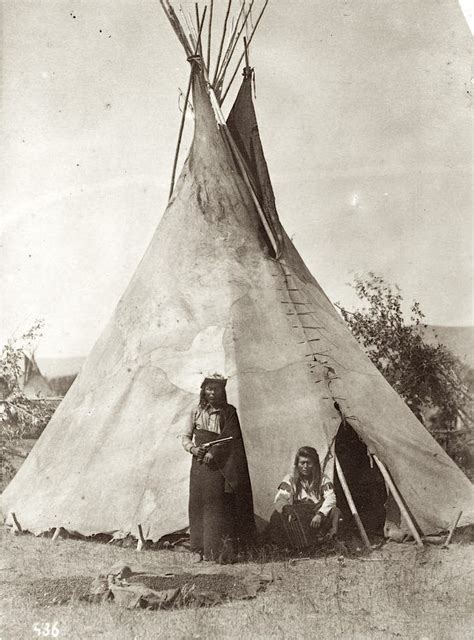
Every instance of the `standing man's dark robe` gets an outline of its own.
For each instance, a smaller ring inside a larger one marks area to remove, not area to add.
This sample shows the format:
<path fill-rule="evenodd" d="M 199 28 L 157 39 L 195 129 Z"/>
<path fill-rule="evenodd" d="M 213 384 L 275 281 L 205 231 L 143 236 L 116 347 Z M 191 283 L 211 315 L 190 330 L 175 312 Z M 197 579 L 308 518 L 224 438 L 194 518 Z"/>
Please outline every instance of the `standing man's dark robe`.
<path fill-rule="evenodd" d="M 189 518 L 191 542 L 191 549 L 202 554 L 205 559 L 212 559 L 225 562 L 233 559 L 237 549 L 246 547 L 255 534 L 252 493 L 242 435 L 236 409 L 232 405 L 224 404 L 217 409 L 200 406 L 193 411 L 190 428 L 183 436 L 183 446 L 188 451 L 203 444 L 223 438 L 232 437 L 231 441 L 211 447 L 213 459 L 208 465 L 193 456 L 190 479 Z"/>

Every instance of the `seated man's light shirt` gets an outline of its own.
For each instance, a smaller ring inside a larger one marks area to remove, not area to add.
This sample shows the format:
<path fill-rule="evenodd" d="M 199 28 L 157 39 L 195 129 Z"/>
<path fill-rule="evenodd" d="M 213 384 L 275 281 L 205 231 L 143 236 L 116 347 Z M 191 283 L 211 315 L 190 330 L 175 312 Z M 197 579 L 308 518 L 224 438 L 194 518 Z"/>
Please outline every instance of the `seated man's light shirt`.
<path fill-rule="evenodd" d="M 322 515 L 326 516 L 336 504 L 336 497 L 333 486 L 329 479 L 323 474 L 321 481 L 321 494 L 311 490 L 307 483 L 301 481 L 299 490 L 297 496 L 292 489 L 293 482 L 290 476 L 286 476 L 280 485 L 276 494 L 274 502 L 276 510 L 280 512 L 286 504 L 292 504 L 296 501 L 308 499 L 320 507 L 318 510 Z"/>

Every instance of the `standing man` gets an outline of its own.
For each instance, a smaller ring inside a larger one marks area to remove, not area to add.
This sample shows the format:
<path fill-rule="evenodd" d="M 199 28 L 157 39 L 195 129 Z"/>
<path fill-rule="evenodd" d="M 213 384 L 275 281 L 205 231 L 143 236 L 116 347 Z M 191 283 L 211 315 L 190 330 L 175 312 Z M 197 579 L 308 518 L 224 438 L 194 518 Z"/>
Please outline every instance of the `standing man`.
<path fill-rule="evenodd" d="M 245 548 L 255 534 L 255 525 L 251 487 L 243 441 L 236 409 L 228 403 L 225 390 L 227 380 L 216 374 L 205 378 L 202 384 L 199 404 L 192 412 L 189 425 L 182 437 L 182 446 L 193 455 L 190 478 L 189 515 L 191 550 L 200 553 L 203 559 L 225 563 L 233 561 L 238 548 Z M 226 438 L 225 442 L 212 446 L 212 442 Z"/>

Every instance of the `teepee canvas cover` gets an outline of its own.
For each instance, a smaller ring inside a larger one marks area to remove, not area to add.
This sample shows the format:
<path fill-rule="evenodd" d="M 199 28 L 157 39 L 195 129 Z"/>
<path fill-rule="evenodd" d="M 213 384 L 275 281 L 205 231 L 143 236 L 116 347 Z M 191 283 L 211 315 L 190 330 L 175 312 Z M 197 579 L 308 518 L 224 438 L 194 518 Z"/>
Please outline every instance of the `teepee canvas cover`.
<path fill-rule="evenodd" d="M 36 533 L 59 526 L 86 535 L 104 532 L 135 533 L 140 522 L 145 538 L 153 540 L 186 526 L 190 457 L 180 446 L 180 435 L 197 400 L 202 374 L 218 371 L 228 376 L 227 394 L 239 413 L 247 455 L 257 516 L 268 520 L 275 491 L 297 446 L 315 445 L 331 474 L 331 451 L 341 418 L 335 402 L 365 444 L 385 463 L 421 532 L 429 533 L 448 527 L 458 510 L 464 510 L 460 525 L 474 522 L 471 483 L 422 426 L 365 355 L 298 254 L 279 223 L 251 100 L 250 73 L 246 74 L 227 127 L 218 125 L 199 58 L 192 61 L 195 131 L 192 147 L 168 206 L 147 251 L 104 332 L 86 362 L 81 373 L 22 468 L 2 496 L 2 509 L 9 520 L 13 511 L 22 527 Z"/>

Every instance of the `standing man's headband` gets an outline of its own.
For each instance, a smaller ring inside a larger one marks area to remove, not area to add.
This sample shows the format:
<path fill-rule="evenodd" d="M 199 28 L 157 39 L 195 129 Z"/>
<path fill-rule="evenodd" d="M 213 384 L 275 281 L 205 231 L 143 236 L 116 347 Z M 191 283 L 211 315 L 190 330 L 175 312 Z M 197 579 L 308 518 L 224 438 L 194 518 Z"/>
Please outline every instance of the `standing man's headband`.
<path fill-rule="evenodd" d="M 205 377 L 201 385 L 201 389 L 202 388 L 207 384 L 212 383 L 216 384 L 220 384 L 224 387 L 226 386 L 227 380 L 225 377 L 220 374 L 215 373 L 215 374 L 210 375 Z"/>

